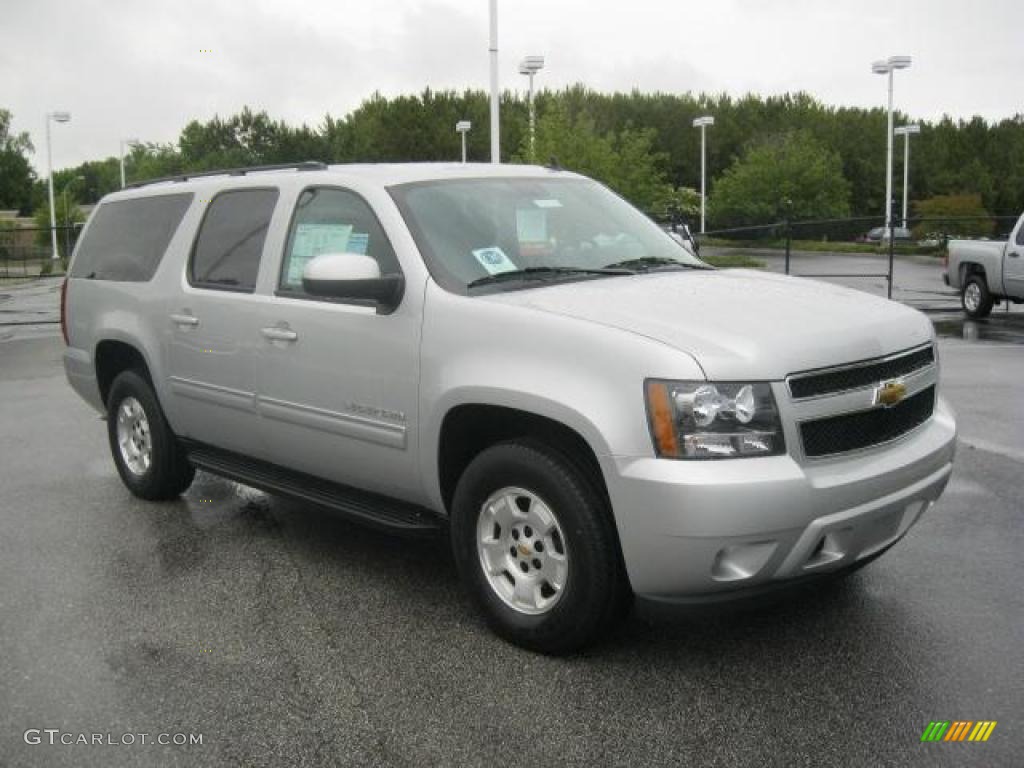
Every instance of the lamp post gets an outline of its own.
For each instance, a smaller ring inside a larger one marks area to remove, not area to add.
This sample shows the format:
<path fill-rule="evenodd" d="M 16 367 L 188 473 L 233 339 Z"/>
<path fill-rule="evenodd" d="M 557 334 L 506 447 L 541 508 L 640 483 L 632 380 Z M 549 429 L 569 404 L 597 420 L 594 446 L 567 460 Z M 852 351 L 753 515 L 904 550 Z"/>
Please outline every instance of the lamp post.
<path fill-rule="evenodd" d="M 692 125 L 696 128 L 700 128 L 701 134 L 701 226 L 700 230 L 702 234 L 705 232 L 706 196 L 706 127 L 714 125 L 715 120 L 713 116 L 702 116 L 693 120 Z"/>
<path fill-rule="evenodd" d="M 491 162 L 495 164 L 500 162 L 499 92 L 498 77 L 498 37 L 497 0 L 490 0 L 489 6 L 490 26 L 490 42 L 489 46 L 490 64 L 490 128 Z"/>
<path fill-rule="evenodd" d="M 535 162 L 535 116 L 534 93 L 534 77 L 544 66 L 544 56 L 533 55 L 525 57 L 520 64 L 519 69 L 520 74 L 529 76 L 528 109 L 529 107 L 530 163 Z"/>
<path fill-rule="evenodd" d="M 467 140 L 466 135 L 471 128 L 471 121 L 463 120 L 456 123 L 455 129 L 461 136 L 461 161 L 464 165 L 467 160 L 466 142 Z"/>
<path fill-rule="evenodd" d="M 910 68 L 912 59 L 908 56 L 892 56 L 887 59 L 877 61 L 872 64 L 872 73 L 888 76 L 887 139 L 886 201 L 885 206 L 885 235 L 892 239 L 892 180 L 893 158 L 893 78 L 895 70 Z"/>
<path fill-rule="evenodd" d="M 894 134 L 904 136 L 903 190 L 902 211 L 902 224 L 903 228 L 907 228 L 908 195 L 910 135 L 920 133 L 921 128 L 919 124 L 910 124 L 895 129 Z"/>
<path fill-rule="evenodd" d="M 55 111 L 46 113 L 47 170 L 48 174 L 48 192 L 51 226 L 52 260 L 59 259 L 56 230 L 56 222 L 53 181 L 51 139 L 51 122 L 66 123 L 70 121 L 72 115 L 66 111 Z"/>
<path fill-rule="evenodd" d="M 126 186 L 125 167 L 125 147 L 127 146 L 133 148 L 139 144 L 138 138 L 127 138 L 120 141 L 120 174 L 121 186 L 122 190 Z"/>

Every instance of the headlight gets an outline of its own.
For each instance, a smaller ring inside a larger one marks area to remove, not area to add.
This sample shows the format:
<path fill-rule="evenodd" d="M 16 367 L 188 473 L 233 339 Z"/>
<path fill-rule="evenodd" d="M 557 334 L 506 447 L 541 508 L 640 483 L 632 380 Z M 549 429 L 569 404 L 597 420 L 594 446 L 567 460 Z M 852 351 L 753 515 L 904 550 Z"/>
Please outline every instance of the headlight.
<path fill-rule="evenodd" d="M 779 415 L 770 386 L 766 383 L 718 383 L 681 381 L 647 380 L 645 388 L 647 411 L 651 433 L 657 454 L 661 457 L 684 459 L 712 459 L 776 455 L 784 453 L 785 447 Z"/>

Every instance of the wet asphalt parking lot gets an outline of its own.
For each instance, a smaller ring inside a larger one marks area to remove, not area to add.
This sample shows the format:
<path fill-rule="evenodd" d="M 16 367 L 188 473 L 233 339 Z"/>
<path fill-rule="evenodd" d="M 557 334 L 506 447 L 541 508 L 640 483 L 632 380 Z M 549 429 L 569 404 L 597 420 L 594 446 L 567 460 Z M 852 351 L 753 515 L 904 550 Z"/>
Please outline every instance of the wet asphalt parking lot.
<path fill-rule="evenodd" d="M 60 365 L 61 341 L 43 315 L 0 328 L 0 766 L 421 765 L 1011 766 L 1024 764 L 1024 596 L 1019 588 L 1024 574 L 1024 312 L 970 324 L 950 310 L 932 314 L 939 331 L 944 393 L 958 411 L 961 439 L 954 476 L 945 495 L 897 547 L 862 572 L 839 584 L 814 585 L 767 600 L 715 608 L 661 609 L 644 604 L 608 642 L 574 658 L 550 659 L 508 646 L 489 633 L 461 591 L 444 541 L 410 541 L 368 531 L 329 514 L 203 474 L 181 500 L 161 505 L 137 501 L 121 486 L 107 452 L 104 424 L 66 385 Z M 202 745 L 51 745 L 25 743 L 28 728 L 75 734 L 202 734 Z M 920 743 L 926 724 L 936 720 L 998 720 L 988 743 Z M 45 285 L 35 287 L 43 311 L 50 306 Z"/>

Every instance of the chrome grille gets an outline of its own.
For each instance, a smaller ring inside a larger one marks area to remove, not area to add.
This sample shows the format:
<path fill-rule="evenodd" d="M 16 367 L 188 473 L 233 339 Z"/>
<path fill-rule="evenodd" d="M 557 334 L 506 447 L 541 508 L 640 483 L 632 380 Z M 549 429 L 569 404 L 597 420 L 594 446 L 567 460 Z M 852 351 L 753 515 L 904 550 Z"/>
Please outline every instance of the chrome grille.
<path fill-rule="evenodd" d="M 814 458 L 866 448 L 888 442 L 906 434 L 927 421 L 933 413 L 935 401 L 935 386 L 931 385 L 890 408 L 877 408 L 810 420 L 799 424 L 805 455 Z"/>
<path fill-rule="evenodd" d="M 818 397 L 876 385 L 884 381 L 910 375 L 934 364 L 935 360 L 933 346 L 928 346 L 906 351 L 888 357 L 862 361 L 832 368 L 793 374 L 787 380 L 791 396 L 796 400 Z"/>

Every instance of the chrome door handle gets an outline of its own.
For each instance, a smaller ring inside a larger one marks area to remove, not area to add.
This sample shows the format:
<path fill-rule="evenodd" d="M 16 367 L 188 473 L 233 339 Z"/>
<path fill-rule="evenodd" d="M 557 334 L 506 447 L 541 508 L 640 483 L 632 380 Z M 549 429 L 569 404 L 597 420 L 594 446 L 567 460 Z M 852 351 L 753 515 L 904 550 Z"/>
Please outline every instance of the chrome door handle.
<path fill-rule="evenodd" d="M 286 327 L 275 326 L 273 327 L 265 327 L 261 329 L 261 334 L 266 338 L 273 341 L 296 341 L 298 337 L 298 333 Z"/>
<path fill-rule="evenodd" d="M 199 323 L 199 319 L 191 314 L 182 314 L 176 313 L 170 315 L 170 319 L 178 326 L 197 326 Z"/>

